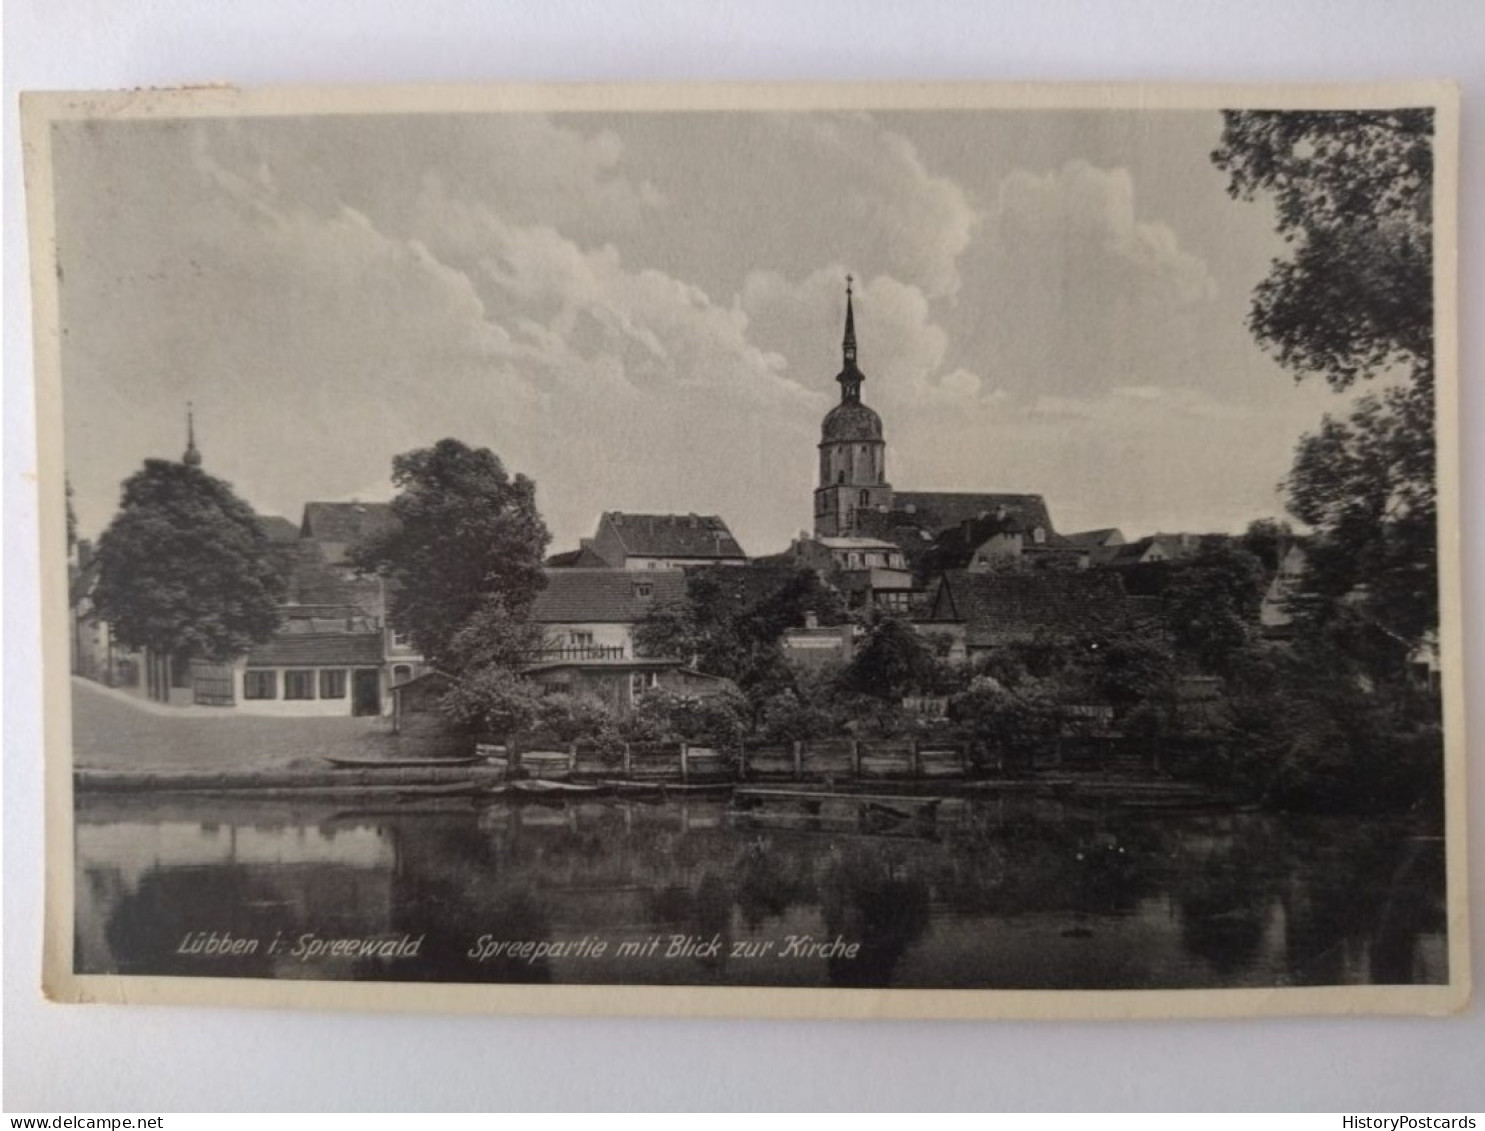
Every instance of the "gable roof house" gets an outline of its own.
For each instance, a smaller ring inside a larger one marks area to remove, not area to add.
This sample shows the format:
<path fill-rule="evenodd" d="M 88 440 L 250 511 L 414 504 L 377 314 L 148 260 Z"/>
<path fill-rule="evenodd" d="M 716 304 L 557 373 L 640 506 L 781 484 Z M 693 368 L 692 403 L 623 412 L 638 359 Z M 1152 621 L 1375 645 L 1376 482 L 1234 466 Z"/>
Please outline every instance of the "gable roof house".
<path fill-rule="evenodd" d="M 840 592 L 850 608 L 882 607 L 907 612 L 922 593 L 907 565 L 905 553 L 896 542 L 886 539 L 845 535 L 833 536 L 801 534 L 791 545 L 786 558 L 794 563 L 812 568 L 828 583 Z"/>
<path fill-rule="evenodd" d="M 972 535 L 966 533 L 971 527 L 986 534 L 980 545 L 1000 533 L 1008 536 L 986 550 L 995 557 L 1020 552 L 1029 546 L 1069 549 L 1056 535 L 1045 500 L 1041 495 L 1012 493 L 896 491 L 890 506 L 856 512 L 854 534 L 893 541 L 902 551 L 907 564 L 920 583 L 925 582 L 938 570 L 951 567 L 939 563 L 940 558 L 970 562 L 979 546 L 960 548 Z"/>
<path fill-rule="evenodd" d="M 1010 573 L 976 572 L 960 569 L 942 573 L 930 604 L 916 626 L 924 634 L 946 633 L 952 641 L 949 659 L 961 660 L 1014 643 L 1044 638 L 1071 639 L 1102 627 L 1127 625 L 1144 617 L 1150 610 L 1130 601 L 1118 576 L 1107 572 L 1054 572 Z"/>
<path fill-rule="evenodd" d="M 658 570 L 707 565 L 746 565 L 747 557 L 723 520 L 717 515 L 629 514 L 615 511 L 602 514 L 594 537 L 583 544 L 612 568 L 630 570 Z"/>
<path fill-rule="evenodd" d="M 924 556 L 922 562 L 924 571 L 929 574 L 951 569 L 985 572 L 1006 567 L 1084 569 L 1089 565 L 1089 549 L 1058 534 L 1039 515 L 1013 512 L 1003 505 L 993 512 L 966 519 L 957 526 L 944 530 Z"/>
<path fill-rule="evenodd" d="M 327 563 L 337 567 L 346 565 L 350 550 L 397 528 L 398 520 L 389 502 L 306 502 L 300 529 L 300 538 L 314 540 L 321 548 Z"/>
<path fill-rule="evenodd" d="M 546 585 L 537 597 L 529 618 L 544 629 L 546 640 L 541 659 L 551 660 L 633 659 L 633 631 L 636 625 L 657 607 L 684 602 L 686 594 L 685 574 L 678 570 L 659 570 L 642 574 L 619 569 L 549 568 L 545 571 Z"/>

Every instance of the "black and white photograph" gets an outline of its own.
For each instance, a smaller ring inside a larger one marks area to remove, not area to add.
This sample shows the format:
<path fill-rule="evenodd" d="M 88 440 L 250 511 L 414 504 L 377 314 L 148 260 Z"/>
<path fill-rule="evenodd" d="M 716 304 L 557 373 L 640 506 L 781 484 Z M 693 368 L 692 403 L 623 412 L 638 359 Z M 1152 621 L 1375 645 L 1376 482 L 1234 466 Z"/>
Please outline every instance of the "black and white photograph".
<path fill-rule="evenodd" d="M 25 105 L 40 420 L 48 728 L 47 993 L 54 998 L 532 1011 L 840 1016 L 1146 1016 L 1308 1012 L 1451 1012 L 1467 998 L 1454 268 L 1456 92 L 1438 84 L 1372 88 L 692 87 L 197 91 L 33 97 Z"/>

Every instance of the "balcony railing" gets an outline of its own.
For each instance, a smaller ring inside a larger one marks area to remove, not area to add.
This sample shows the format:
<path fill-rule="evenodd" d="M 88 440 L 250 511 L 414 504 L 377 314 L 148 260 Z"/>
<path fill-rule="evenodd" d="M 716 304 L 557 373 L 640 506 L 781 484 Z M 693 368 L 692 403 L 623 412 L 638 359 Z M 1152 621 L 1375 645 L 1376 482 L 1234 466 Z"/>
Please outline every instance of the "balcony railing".
<path fill-rule="evenodd" d="M 588 645 L 584 644 L 546 647 L 527 653 L 526 658 L 528 663 L 544 663 L 564 661 L 608 660 L 621 660 L 626 658 L 624 645 Z"/>

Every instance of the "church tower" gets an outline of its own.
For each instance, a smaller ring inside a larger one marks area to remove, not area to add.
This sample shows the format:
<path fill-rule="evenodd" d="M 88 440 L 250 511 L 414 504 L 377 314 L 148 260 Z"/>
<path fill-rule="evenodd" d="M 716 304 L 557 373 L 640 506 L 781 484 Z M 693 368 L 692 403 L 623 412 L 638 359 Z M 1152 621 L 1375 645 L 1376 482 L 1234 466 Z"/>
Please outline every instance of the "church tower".
<path fill-rule="evenodd" d="M 184 464 L 191 467 L 201 467 L 202 457 L 196 445 L 194 433 L 194 418 L 193 407 L 189 401 L 187 408 L 188 440 L 187 446 L 182 458 Z"/>
<path fill-rule="evenodd" d="M 852 298 L 852 277 L 847 275 L 847 303 L 843 352 L 843 368 L 836 378 L 841 387 L 841 401 L 824 417 L 819 452 L 819 483 L 815 491 L 814 534 L 826 537 L 851 535 L 855 529 L 857 512 L 891 508 L 892 490 L 885 477 L 885 446 L 880 416 L 861 402 L 861 386 L 866 377 L 857 366 L 857 349 Z"/>

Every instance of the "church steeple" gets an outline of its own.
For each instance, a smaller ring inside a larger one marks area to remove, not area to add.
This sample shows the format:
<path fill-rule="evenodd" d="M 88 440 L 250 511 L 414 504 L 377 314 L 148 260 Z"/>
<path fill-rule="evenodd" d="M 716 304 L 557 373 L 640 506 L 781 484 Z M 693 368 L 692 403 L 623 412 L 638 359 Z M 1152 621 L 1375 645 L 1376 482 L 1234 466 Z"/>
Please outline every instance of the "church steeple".
<path fill-rule="evenodd" d="M 842 402 L 860 402 L 860 387 L 864 377 L 857 365 L 857 344 L 854 324 L 853 301 L 853 276 L 848 274 L 846 278 L 847 304 L 844 335 L 842 344 L 843 352 L 843 369 L 836 379 L 842 385 Z"/>
<path fill-rule="evenodd" d="M 187 446 L 182 458 L 184 464 L 191 467 L 199 467 L 203 461 L 195 442 L 193 406 L 188 400 L 187 411 L 188 441 Z"/>
<path fill-rule="evenodd" d="M 885 476 L 885 444 L 880 416 L 861 401 L 861 385 L 865 378 L 857 364 L 857 344 L 854 321 L 853 277 L 848 275 L 842 370 L 835 376 L 842 389 L 841 402 L 831 408 L 822 421 L 818 486 L 815 491 L 815 534 L 824 537 L 847 536 L 862 528 L 862 515 L 885 512 L 891 508 L 892 490 Z"/>

